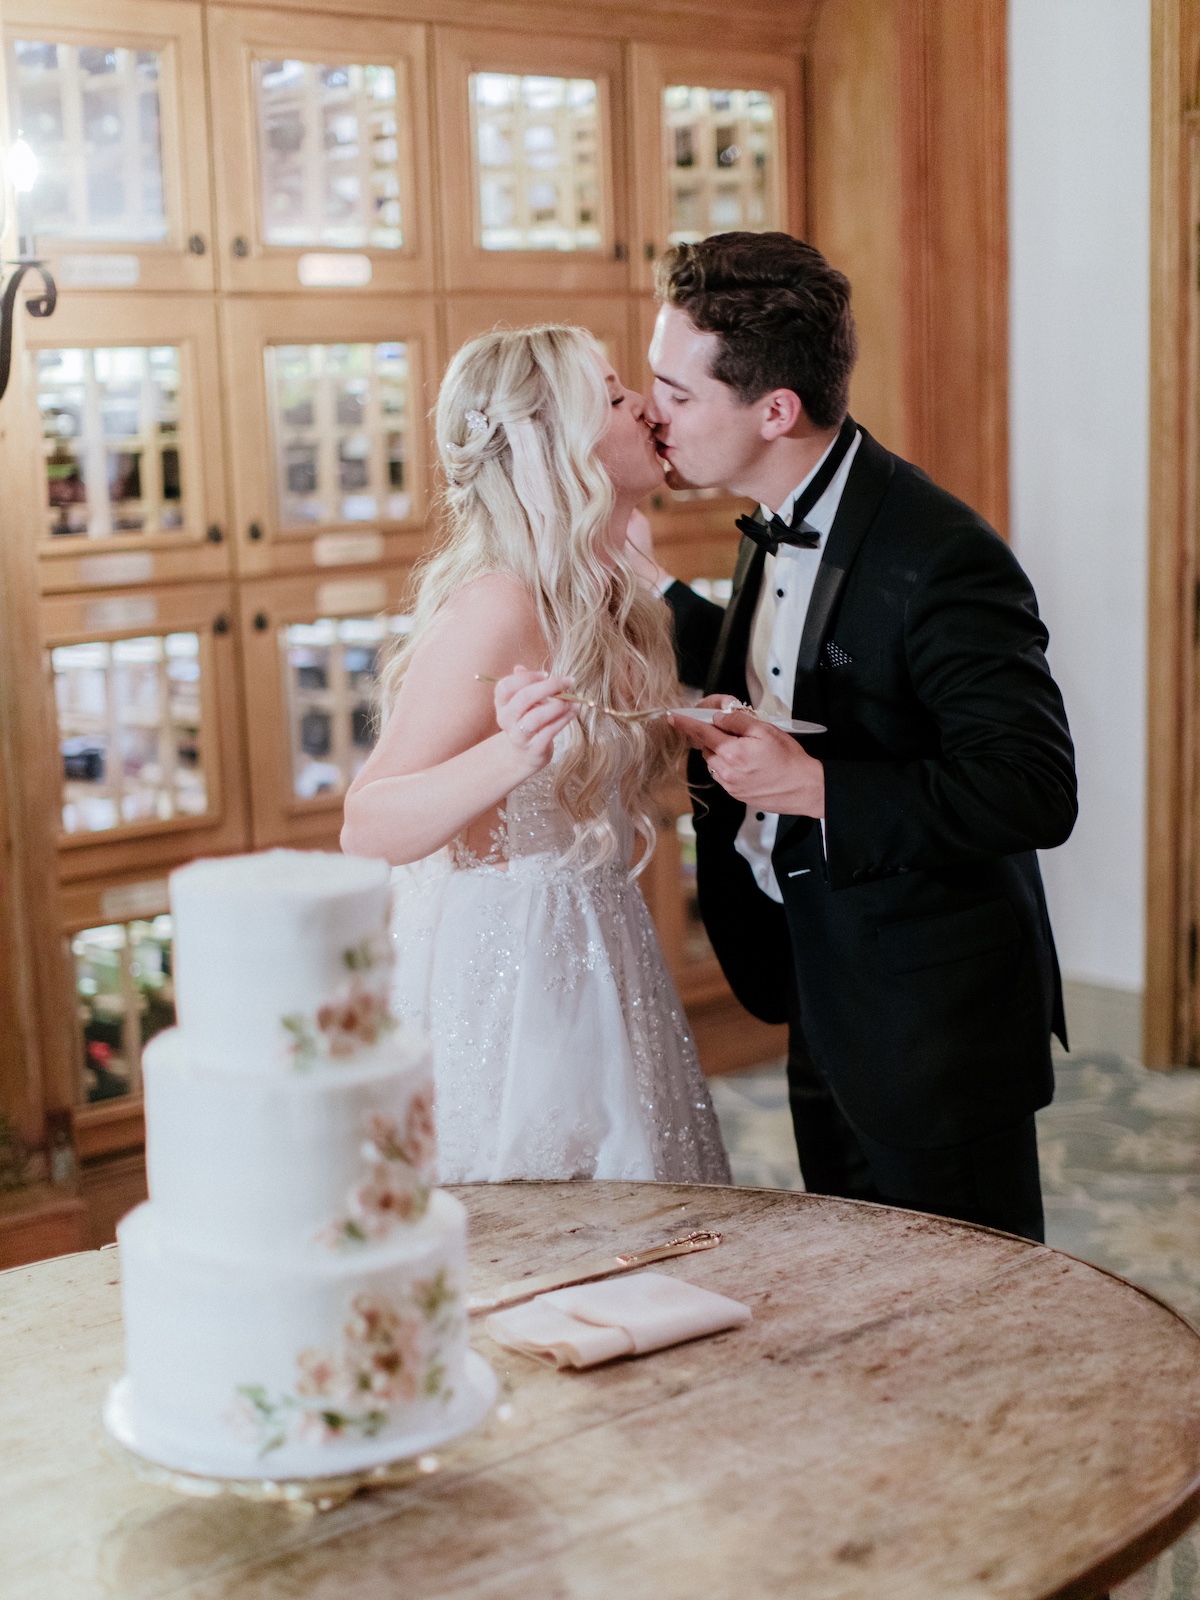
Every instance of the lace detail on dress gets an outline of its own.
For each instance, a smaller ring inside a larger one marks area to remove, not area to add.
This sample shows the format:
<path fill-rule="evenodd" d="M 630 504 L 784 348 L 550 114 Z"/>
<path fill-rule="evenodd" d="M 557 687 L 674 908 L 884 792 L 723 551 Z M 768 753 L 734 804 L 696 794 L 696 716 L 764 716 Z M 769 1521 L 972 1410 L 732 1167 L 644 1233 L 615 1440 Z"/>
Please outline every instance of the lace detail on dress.
<path fill-rule="evenodd" d="M 455 837 L 448 846 L 451 863 L 456 870 L 471 870 L 483 867 L 495 867 L 507 864 L 509 857 L 509 846 L 505 806 L 500 806 L 497 811 L 497 826 L 489 831 L 489 849 L 481 856 L 470 848 L 461 834 Z"/>

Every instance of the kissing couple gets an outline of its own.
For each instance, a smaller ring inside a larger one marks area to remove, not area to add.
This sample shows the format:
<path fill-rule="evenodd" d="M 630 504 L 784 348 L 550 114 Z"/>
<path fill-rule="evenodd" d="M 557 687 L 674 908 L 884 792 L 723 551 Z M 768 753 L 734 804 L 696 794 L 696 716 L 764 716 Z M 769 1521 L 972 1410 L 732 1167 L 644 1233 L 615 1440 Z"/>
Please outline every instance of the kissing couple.
<path fill-rule="evenodd" d="M 812 247 L 785 234 L 728 233 L 672 249 L 660 262 L 650 397 L 628 390 L 588 333 L 561 325 L 490 333 L 460 349 L 443 380 L 436 416 L 447 534 L 419 571 L 412 629 L 381 667 L 382 735 L 346 797 L 343 849 L 394 864 L 395 1010 L 434 1039 L 442 1182 L 581 1177 L 726 1183 L 729 1165 L 683 1011 L 635 878 L 653 844 L 652 802 L 690 745 L 701 915 L 735 994 L 759 1018 L 789 1024 L 788 1086 L 802 1174 L 808 1190 L 905 1206 L 1042 1238 L 1043 1220 L 1033 1113 L 1053 1095 L 1050 1033 L 1066 1038 L 1057 961 L 1035 851 L 1064 841 L 1077 815 L 1072 744 L 1031 586 L 1008 547 L 975 513 L 874 440 L 847 412 L 856 341 L 848 281 Z M 742 530 L 729 607 L 710 604 L 659 567 L 639 503 L 663 485 L 724 488 L 759 502 Z M 702 690 L 713 720 L 650 713 L 682 706 L 680 682 Z M 797 717 L 827 730 L 799 737 L 781 725 Z"/>

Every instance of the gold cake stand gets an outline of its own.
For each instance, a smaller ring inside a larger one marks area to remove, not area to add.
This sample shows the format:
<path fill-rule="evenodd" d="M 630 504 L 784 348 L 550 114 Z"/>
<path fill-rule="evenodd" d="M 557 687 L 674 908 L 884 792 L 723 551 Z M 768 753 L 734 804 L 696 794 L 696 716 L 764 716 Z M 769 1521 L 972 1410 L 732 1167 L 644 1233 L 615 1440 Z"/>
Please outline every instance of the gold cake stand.
<path fill-rule="evenodd" d="M 299 1517 L 335 1510 L 360 1493 L 376 1489 L 398 1487 L 440 1470 L 440 1456 L 430 1453 L 335 1476 L 298 1479 L 249 1478 L 244 1479 L 207 1476 L 171 1469 L 142 1456 L 109 1435 L 104 1442 L 108 1453 L 132 1471 L 143 1482 L 200 1500 L 230 1497 L 252 1502 L 281 1504 Z"/>

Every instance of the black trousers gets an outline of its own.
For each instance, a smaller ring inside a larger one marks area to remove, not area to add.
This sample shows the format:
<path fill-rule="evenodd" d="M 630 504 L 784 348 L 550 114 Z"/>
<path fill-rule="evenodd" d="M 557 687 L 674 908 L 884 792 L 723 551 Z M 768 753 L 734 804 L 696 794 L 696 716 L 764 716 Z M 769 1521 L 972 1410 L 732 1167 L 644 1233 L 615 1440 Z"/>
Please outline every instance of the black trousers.
<path fill-rule="evenodd" d="M 883 1203 L 988 1226 L 1043 1243 L 1044 1223 L 1034 1119 L 1031 1115 L 1020 1124 L 966 1143 L 926 1150 L 908 1150 L 887 1146 L 866 1136 L 847 1119 L 808 1050 L 799 1022 L 790 1025 L 787 1070 L 790 1104 L 802 1176 L 808 1192 Z"/>

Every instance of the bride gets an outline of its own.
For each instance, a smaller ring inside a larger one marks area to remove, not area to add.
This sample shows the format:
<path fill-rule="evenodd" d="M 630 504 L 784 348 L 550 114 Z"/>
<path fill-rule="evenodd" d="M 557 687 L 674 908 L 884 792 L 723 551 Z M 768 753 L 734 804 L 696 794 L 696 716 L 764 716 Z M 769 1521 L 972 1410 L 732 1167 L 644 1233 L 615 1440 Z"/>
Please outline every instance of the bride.
<path fill-rule="evenodd" d="M 678 758 L 677 737 L 664 717 L 643 722 L 580 706 L 580 700 L 623 711 L 673 704 L 677 688 L 667 609 L 630 566 L 625 534 L 635 507 L 664 477 L 640 397 L 623 386 L 591 337 L 580 329 L 552 326 L 484 335 L 460 350 L 442 382 L 435 427 L 446 483 L 447 538 L 421 571 L 412 631 L 381 671 L 384 723 L 378 745 L 347 793 L 342 844 L 346 852 L 386 858 L 394 864 L 395 1009 L 434 1040 L 441 1181 L 580 1177 L 730 1182 L 728 1162 L 684 1015 L 631 867 L 653 844 L 648 798 Z"/>

